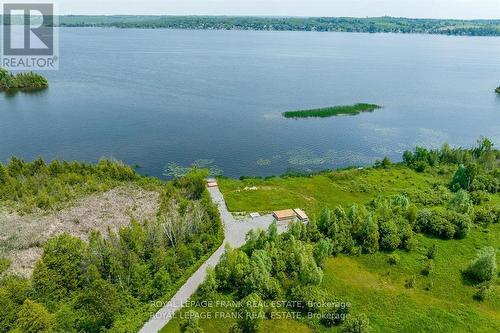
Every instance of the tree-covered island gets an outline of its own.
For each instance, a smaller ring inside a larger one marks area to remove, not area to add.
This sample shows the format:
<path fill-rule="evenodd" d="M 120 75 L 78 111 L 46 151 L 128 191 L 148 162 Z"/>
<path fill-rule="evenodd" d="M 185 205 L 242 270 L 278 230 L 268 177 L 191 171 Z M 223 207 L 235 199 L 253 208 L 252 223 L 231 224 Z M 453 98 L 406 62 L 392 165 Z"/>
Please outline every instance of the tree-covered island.
<path fill-rule="evenodd" d="M 3 68 L 0 68 L 0 91 L 6 91 L 19 90 L 24 91 L 44 89 L 48 87 L 48 80 L 41 75 L 33 72 L 13 74 Z"/>

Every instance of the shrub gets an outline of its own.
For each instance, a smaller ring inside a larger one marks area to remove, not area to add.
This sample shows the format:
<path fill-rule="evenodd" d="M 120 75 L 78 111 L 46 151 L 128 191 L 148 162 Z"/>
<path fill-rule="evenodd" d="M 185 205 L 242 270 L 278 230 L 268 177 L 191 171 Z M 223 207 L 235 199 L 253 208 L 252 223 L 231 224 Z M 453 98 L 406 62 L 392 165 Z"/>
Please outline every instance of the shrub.
<path fill-rule="evenodd" d="M 271 274 L 272 262 L 265 250 L 255 250 L 253 253 L 249 263 L 248 269 L 245 275 L 243 286 L 240 291 L 243 295 L 248 295 L 254 293 L 258 294 L 261 298 L 267 298 L 271 294 L 269 288 L 271 285 Z"/>
<path fill-rule="evenodd" d="M 321 324 L 326 327 L 329 327 L 343 323 L 348 317 L 350 310 L 350 303 L 342 301 L 332 302 L 330 303 L 334 303 L 330 306 L 323 306 L 321 309 Z"/>
<path fill-rule="evenodd" d="M 428 282 L 424 288 L 427 291 L 431 291 L 433 289 L 434 285 L 433 281 L 429 281 L 431 282 Z"/>
<path fill-rule="evenodd" d="M 447 211 L 439 209 L 435 209 L 431 210 L 427 209 L 423 209 L 417 214 L 416 229 L 445 239 L 458 238 L 464 238 L 469 232 L 471 225 L 470 216 L 453 211 Z"/>
<path fill-rule="evenodd" d="M 187 314 L 186 315 L 187 319 L 181 323 L 181 332 L 184 333 L 203 333 L 204 331 L 199 325 L 199 316 L 197 312 L 193 310 L 189 310 Z"/>
<path fill-rule="evenodd" d="M 466 165 L 460 165 L 454 175 L 450 184 L 450 190 L 457 191 L 461 189 L 469 190 L 475 178 L 478 173 L 478 165 L 473 163 L 469 163 Z"/>
<path fill-rule="evenodd" d="M 363 224 L 362 228 L 360 232 L 361 245 L 364 252 L 369 253 L 374 253 L 378 251 L 379 247 L 379 233 L 378 226 L 372 219 L 371 215 L 367 215 Z"/>
<path fill-rule="evenodd" d="M 426 255 L 428 259 L 435 259 L 435 258 L 437 254 L 437 246 L 434 242 L 427 250 L 427 254 Z"/>
<path fill-rule="evenodd" d="M 433 261 L 428 261 L 424 268 L 422 269 L 421 274 L 425 276 L 427 276 L 431 274 L 434 268 L 434 266 Z"/>
<path fill-rule="evenodd" d="M 475 213 L 474 222 L 478 224 L 487 225 L 500 222 L 500 206 L 491 206 L 489 207 L 484 207 L 476 210 Z"/>
<path fill-rule="evenodd" d="M 380 240 L 380 248 L 388 250 L 395 250 L 400 246 L 401 242 L 398 226 L 393 219 L 387 221 L 383 221 L 379 226 Z"/>
<path fill-rule="evenodd" d="M 256 294 L 250 294 L 241 300 L 241 306 L 239 310 L 240 318 L 238 324 L 240 328 L 243 333 L 252 333 L 257 332 L 263 319 L 265 318 L 265 312 L 264 314 L 262 299 Z"/>
<path fill-rule="evenodd" d="M 323 277 L 323 273 L 321 269 L 317 264 L 312 254 L 302 253 L 300 257 L 299 271 L 298 273 L 300 282 L 305 285 L 308 284 L 319 285 L 321 282 Z"/>
<path fill-rule="evenodd" d="M 397 254 L 392 254 L 388 256 L 388 258 L 387 262 L 391 265 L 398 265 L 400 262 L 400 256 Z"/>
<path fill-rule="evenodd" d="M 471 261 L 468 267 L 464 273 L 467 278 L 473 282 L 477 283 L 481 283 L 493 280 L 496 275 L 497 266 L 496 263 L 496 250 L 492 247 L 485 247 L 479 251 L 475 259 Z"/>
<path fill-rule="evenodd" d="M 362 314 L 354 318 L 351 318 L 346 321 L 345 325 L 342 330 L 343 333 L 364 333 L 371 332 L 371 328 L 369 324 L 369 320 L 367 316 L 363 314 Z"/>
<path fill-rule="evenodd" d="M 455 193 L 450 201 L 449 206 L 449 208 L 457 212 L 457 213 L 466 214 L 471 214 L 473 210 L 473 205 L 469 195 L 465 190 L 459 190 L 459 191 Z"/>
<path fill-rule="evenodd" d="M 39 299 L 58 301 L 69 293 L 78 290 L 83 272 L 82 262 L 83 258 L 85 244 L 78 238 L 66 234 L 62 234 L 47 241 L 44 247 L 44 251 L 41 258 L 37 263 L 33 272 L 33 283 L 34 291 Z"/>
<path fill-rule="evenodd" d="M 221 288 L 224 290 L 230 290 L 233 288 L 241 286 L 242 283 L 248 268 L 249 262 L 248 256 L 242 251 L 238 249 L 233 249 L 227 246 L 224 253 L 221 258 L 219 262 L 215 268 L 215 272 L 220 289 Z"/>
<path fill-rule="evenodd" d="M 233 324 L 230 328 L 228 333 L 243 333 L 243 332 L 238 323 L 234 323 L 236 324 Z"/>
<path fill-rule="evenodd" d="M 385 156 L 382 161 L 376 160 L 374 166 L 376 168 L 381 168 L 388 169 L 392 164 L 392 163 L 389 157 Z"/>
<path fill-rule="evenodd" d="M 414 288 L 416 285 L 416 276 L 414 275 L 410 277 L 411 278 L 406 279 L 405 283 L 405 287 L 408 289 Z"/>
<path fill-rule="evenodd" d="M 306 312 L 316 312 L 320 310 L 319 306 L 325 299 L 325 295 L 322 289 L 316 286 L 300 286 L 300 285 L 291 289 L 290 294 L 291 299 L 294 301 L 299 310 Z"/>
<path fill-rule="evenodd" d="M 7 90 L 13 88 L 14 88 L 15 84 L 14 81 L 14 77 L 5 69 L 0 67 L 0 90 Z"/>
<path fill-rule="evenodd" d="M 19 329 L 23 332 L 27 333 L 46 332 L 51 332 L 55 329 L 56 325 L 56 321 L 54 316 L 48 312 L 48 310 L 41 304 L 35 302 L 28 299 L 23 304 L 20 309 L 18 314 L 18 318 L 16 324 Z"/>
<path fill-rule="evenodd" d="M 0 275 L 4 272 L 10 267 L 11 263 L 12 262 L 8 259 L 4 258 L 0 258 Z"/>
<path fill-rule="evenodd" d="M 475 205 L 479 205 L 483 203 L 488 202 L 490 198 L 489 197 L 486 191 L 482 190 L 477 190 L 470 193 L 470 198 L 473 204 Z"/>
<path fill-rule="evenodd" d="M 0 332 L 10 332 L 15 328 L 15 324 L 21 306 L 28 296 L 31 289 L 29 281 L 13 275 L 9 275 L 0 280 Z"/>
<path fill-rule="evenodd" d="M 470 230 L 472 224 L 469 215 L 453 212 L 455 211 L 451 211 L 447 212 L 447 217 L 448 221 L 452 223 L 455 227 L 455 231 L 454 238 L 462 239 L 466 237 L 468 234 Z"/>
<path fill-rule="evenodd" d="M 456 230 L 454 225 L 441 215 L 437 214 L 434 214 L 431 223 L 428 227 L 428 231 L 432 234 L 439 236 L 446 239 L 450 239 L 454 237 Z"/>
<path fill-rule="evenodd" d="M 492 292 L 492 285 L 489 283 L 483 283 L 483 284 L 479 286 L 476 292 L 473 297 L 475 300 L 482 301 L 486 300 L 490 295 Z"/>
<path fill-rule="evenodd" d="M 199 287 L 198 292 L 198 294 L 202 297 L 209 297 L 215 293 L 217 291 L 218 285 L 214 269 L 210 266 L 207 270 L 207 274 L 203 284 Z"/>

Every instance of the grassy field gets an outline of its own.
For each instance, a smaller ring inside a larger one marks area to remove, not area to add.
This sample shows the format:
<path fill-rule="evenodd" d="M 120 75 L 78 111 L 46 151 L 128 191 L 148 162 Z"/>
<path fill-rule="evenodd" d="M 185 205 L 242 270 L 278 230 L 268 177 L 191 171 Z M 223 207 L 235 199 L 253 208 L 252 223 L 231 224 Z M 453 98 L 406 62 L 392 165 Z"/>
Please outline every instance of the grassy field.
<path fill-rule="evenodd" d="M 224 178 L 219 179 L 219 185 L 227 203 L 229 210 L 235 212 L 251 212 L 256 211 L 264 213 L 280 209 L 295 208 L 299 207 L 304 209 L 307 213 L 313 215 L 318 213 L 324 207 L 333 208 L 338 205 L 346 206 L 355 203 L 363 204 L 376 197 L 406 192 L 410 198 L 419 191 L 429 191 L 436 184 L 445 186 L 452 175 L 452 170 L 443 169 L 440 174 L 419 173 L 402 166 L 395 166 L 388 169 L 354 169 L 324 173 L 319 175 L 308 177 L 276 177 L 265 180 L 256 178 L 240 180 Z"/>
<path fill-rule="evenodd" d="M 336 106 L 321 108 L 305 110 L 292 111 L 284 112 L 283 115 L 286 118 L 297 118 L 320 117 L 328 117 L 342 115 L 356 115 L 362 112 L 371 112 L 381 107 L 374 104 L 360 103 L 357 104 L 351 105 Z"/>
<path fill-rule="evenodd" d="M 500 226 L 497 224 L 489 228 L 489 233 L 477 228 L 464 240 L 440 240 L 419 236 L 417 249 L 410 252 L 397 251 L 402 261 L 393 267 L 387 263 L 388 254 L 383 252 L 355 257 L 342 256 L 328 259 L 323 280 L 323 287 L 332 291 L 341 298 L 348 300 L 352 303 L 353 314 L 364 313 L 369 317 L 372 328 L 377 332 L 493 332 L 500 330 L 500 297 L 498 293 L 498 283 L 492 296 L 483 302 L 474 301 L 473 296 L 477 289 L 463 281 L 460 271 L 465 268 L 470 260 L 474 258 L 477 249 L 488 245 L 500 248 Z M 427 276 L 420 274 L 427 260 L 425 256 L 426 250 L 433 242 L 437 245 L 437 255 L 434 261 L 434 270 Z M 416 286 L 410 290 L 405 287 L 405 281 L 412 276 L 416 276 Z"/>

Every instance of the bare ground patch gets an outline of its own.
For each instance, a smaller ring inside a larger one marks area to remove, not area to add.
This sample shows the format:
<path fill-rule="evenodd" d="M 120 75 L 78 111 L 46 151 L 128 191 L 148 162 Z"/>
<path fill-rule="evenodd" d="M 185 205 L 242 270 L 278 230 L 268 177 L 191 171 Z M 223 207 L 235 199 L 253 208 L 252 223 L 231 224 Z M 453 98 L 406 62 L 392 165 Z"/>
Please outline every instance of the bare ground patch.
<path fill-rule="evenodd" d="M 159 192 L 146 191 L 134 186 L 126 186 L 113 189 L 104 193 L 94 194 L 75 201 L 72 206 L 59 211 L 55 211 L 44 214 L 40 213 L 21 215 L 15 212 L 11 212 L 6 209 L 0 209 L 0 256 L 10 259 L 12 263 L 8 272 L 19 273 L 26 276 L 30 275 L 37 260 L 41 255 L 43 243 L 51 237 L 66 232 L 82 239 L 86 239 L 90 230 L 97 229 L 106 234 L 108 227 L 114 230 L 127 225 L 134 219 L 141 221 L 155 218 L 159 207 Z"/>

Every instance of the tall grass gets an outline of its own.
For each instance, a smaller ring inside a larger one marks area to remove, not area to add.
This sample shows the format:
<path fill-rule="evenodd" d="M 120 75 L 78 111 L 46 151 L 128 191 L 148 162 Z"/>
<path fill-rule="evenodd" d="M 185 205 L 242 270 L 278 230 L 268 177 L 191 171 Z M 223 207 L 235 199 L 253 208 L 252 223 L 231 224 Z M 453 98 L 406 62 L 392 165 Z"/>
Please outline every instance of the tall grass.
<path fill-rule="evenodd" d="M 330 107 L 313 109 L 305 110 L 292 111 L 284 112 L 283 115 L 286 118 L 297 118 L 320 117 L 328 117 L 342 115 L 356 115 L 362 112 L 371 112 L 377 109 L 382 107 L 374 104 L 358 103 L 353 105 L 334 106 Z"/>

